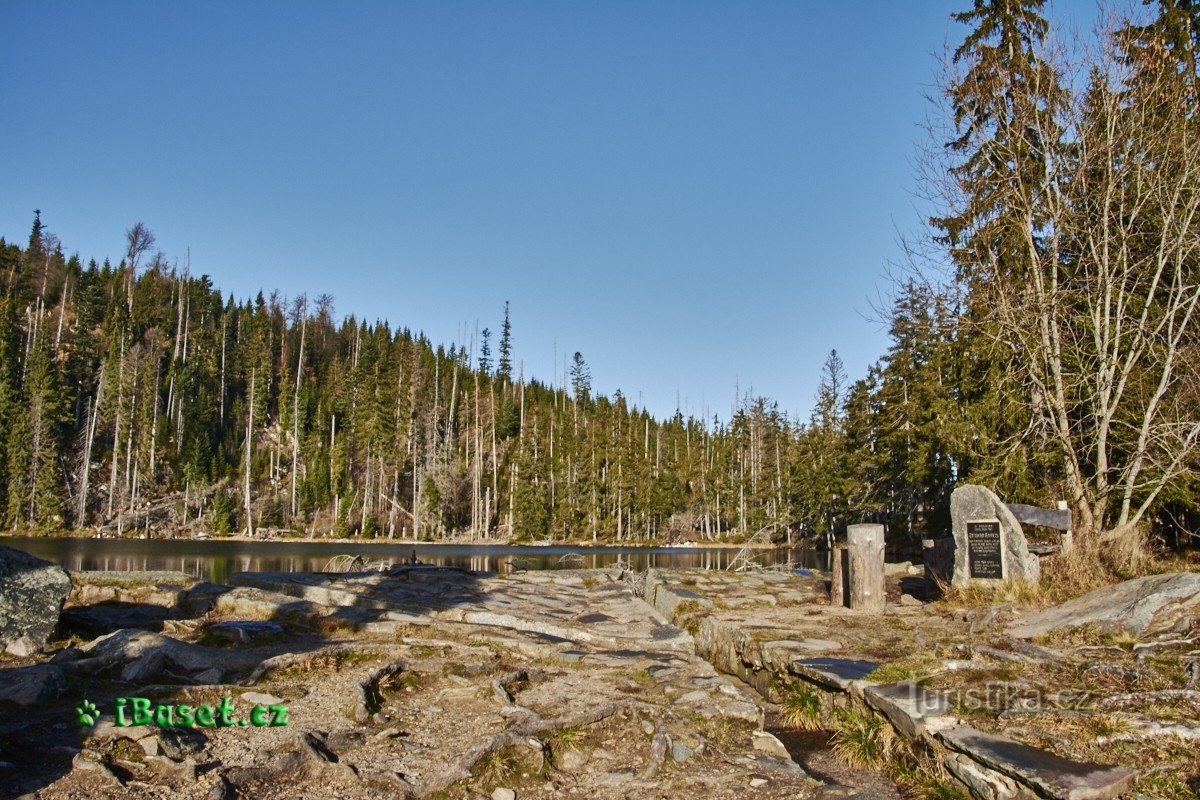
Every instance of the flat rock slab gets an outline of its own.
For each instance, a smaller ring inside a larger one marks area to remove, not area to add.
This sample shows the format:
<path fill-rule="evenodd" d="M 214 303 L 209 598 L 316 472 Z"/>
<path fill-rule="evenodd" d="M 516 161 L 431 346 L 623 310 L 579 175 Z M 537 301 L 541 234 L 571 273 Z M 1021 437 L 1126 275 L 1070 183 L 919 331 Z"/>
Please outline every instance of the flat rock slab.
<path fill-rule="evenodd" d="M 793 673 L 809 679 L 828 687 L 843 691 L 847 691 L 853 681 L 862 680 L 880 665 L 869 661 L 854 659 L 814 658 L 812 659 L 796 659 L 791 662 L 790 669 Z"/>
<path fill-rule="evenodd" d="M 939 692 L 929 692 L 912 682 L 897 683 L 869 686 L 863 692 L 866 703 L 887 716 L 892 723 L 910 739 L 916 739 L 923 735 L 929 726 L 938 727 L 937 723 L 945 720 L 952 707 L 948 696 Z"/>
<path fill-rule="evenodd" d="M 1115 630 L 1123 629 L 1140 634 L 1153 634 L 1167 630 L 1187 614 L 1200 614 L 1200 573 L 1179 572 L 1138 578 L 1103 588 L 1026 618 L 1023 622 L 1010 628 L 1009 633 L 1016 638 L 1030 638 L 1056 631 L 1092 624 Z"/>
<path fill-rule="evenodd" d="M 1067 760 L 1045 751 L 1002 737 L 991 735 L 967 726 L 960 726 L 940 733 L 939 738 L 947 747 L 962 753 L 982 764 L 1032 787 L 1042 795 L 1057 800 L 1105 800 L 1116 797 L 1130 789 L 1135 773 L 1125 768 L 1083 763 Z"/>

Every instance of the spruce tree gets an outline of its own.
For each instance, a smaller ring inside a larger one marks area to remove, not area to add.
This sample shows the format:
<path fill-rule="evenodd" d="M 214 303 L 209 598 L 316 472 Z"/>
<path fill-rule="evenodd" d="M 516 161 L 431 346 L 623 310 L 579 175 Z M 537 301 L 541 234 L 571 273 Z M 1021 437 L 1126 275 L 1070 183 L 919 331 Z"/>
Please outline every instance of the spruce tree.
<path fill-rule="evenodd" d="M 508 301 L 505 301 L 504 314 L 499 345 L 499 358 L 497 375 L 507 381 L 512 381 L 512 352 L 511 327 Z"/>
<path fill-rule="evenodd" d="M 485 327 L 482 331 L 482 334 L 479 362 L 479 369 L 485 375 L 490 375 L 492 367 L 491 348 L 490 342 L 491 330 Z"/>

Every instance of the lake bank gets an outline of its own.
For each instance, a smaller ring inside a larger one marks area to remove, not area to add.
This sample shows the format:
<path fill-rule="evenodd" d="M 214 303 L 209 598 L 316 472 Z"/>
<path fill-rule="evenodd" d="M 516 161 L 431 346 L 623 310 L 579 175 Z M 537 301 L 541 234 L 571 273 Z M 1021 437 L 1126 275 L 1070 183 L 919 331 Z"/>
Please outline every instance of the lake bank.
<path fill-rule="evenodd" d="M 239 571 L 307 572 L 346 569 L 351 558 L 357 558 L 357 566 L 387 567 L 410 562 L 414 556 L 422 563 L 490 572 L 519 570 L 577 568 L 599 569 L 621 564 L 637 571 L 654 568 L 727 569 L 742 555 L 749 555 L 762 567 L 790 564 L 800 567 L 825 569 L 826 554 L 808 549 L 763 548 L 745 551 L 740 547 L 654 547 L 469 544 L 343 540 L 325 541 L 222 539 L 111 539 L 25 536 L 0 539 L 0 543 L 20 549 L 74 571 L 89 570 L 165 570 L 185 573 L 199 579 L 221 581 Z"/>

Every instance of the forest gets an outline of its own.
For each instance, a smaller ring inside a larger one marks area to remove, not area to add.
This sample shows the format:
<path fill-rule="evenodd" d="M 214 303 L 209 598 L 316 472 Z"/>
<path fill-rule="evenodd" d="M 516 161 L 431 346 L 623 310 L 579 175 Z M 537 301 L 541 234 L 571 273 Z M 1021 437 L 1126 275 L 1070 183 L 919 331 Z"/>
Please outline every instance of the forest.
<path fill-rule="evenodd" d="M 829 543 L 848 522 L 884 521 L 891 546 L 911 550 L 948 528 L 949 493 L 961 482 L 987 484 L 1011 502 L 1069 505 L 1082 553 L 1106 560 L 1132 559 L 1151 542 L 1180 548 L 1200 545 L 1197 472 L 1200 423 L 1200 4 L 1176 0 L 1147 5 L 1141 17 L 1112 17 L 1093 39 L 1081 43 L 1050 29 L 1039 0 L 980 0 L 955 17 L 968 32 L 946 61 L 931 101 L 928 143 L 918 155 L 918 190 L 936 213 L 905 242 L 908 259 L 893 270 L 891 295 L 880 313 L 891 343 L 865 377 L 851 381 L 835 351 L 828 355 L 810 415 L 791 416 L 768 398 L 744 395 L 727 418 L 655 417 L 622 396 L 593 393 L 587 360 L 577 351 L 567 374 L 549 383 L 525 379 L 508 305 L 471 341 L 438 345 L 406 328 L 336 314 L 332 296 L 236 299 L 156 247 L 150 227 L 133 224 L 119 263 L 86 261 L 66 250 L 37 211 L 27 242 L 0 241 L 0 516 L 12 530 L 92 529 L 111 535 L 219 534 L 607 542 L 740 542 L 755 535 L 776 541 Z"/>

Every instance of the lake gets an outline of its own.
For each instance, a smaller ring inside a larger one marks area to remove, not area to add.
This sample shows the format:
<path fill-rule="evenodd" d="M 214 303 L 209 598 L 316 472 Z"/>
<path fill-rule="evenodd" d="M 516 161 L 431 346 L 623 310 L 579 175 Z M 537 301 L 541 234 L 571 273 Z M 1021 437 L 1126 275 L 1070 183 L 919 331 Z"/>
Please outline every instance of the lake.
<path fill-rule="evenodd" d="M 511 561 L 514 567 L 527 569 L 594 568 L 610 567 L 620 560 L 639 571 L 648 567 L 726 569 L 741 548 L 664 548 L 407 544 L 388 542 L 359 542 L 245 541 L 170 539 L 101 539 L 22 536 L 0 538 L 0 545 L 13 547 L 58 564 L 69 570 L 170 570 L 221 583 L 234 573 L 244 571 L 322 571 L 338 556 L 359 556 L 372 562 L 388 564 L 407 562 L 415 553 L 420 562 L 485 571 L 498 571 L 502 562 Z M 809 549 L 779 549 L 749 551 L 752 558 L 765 566 L 790 561 L 797 567 L 826 569 L 827 554 Z"/>

